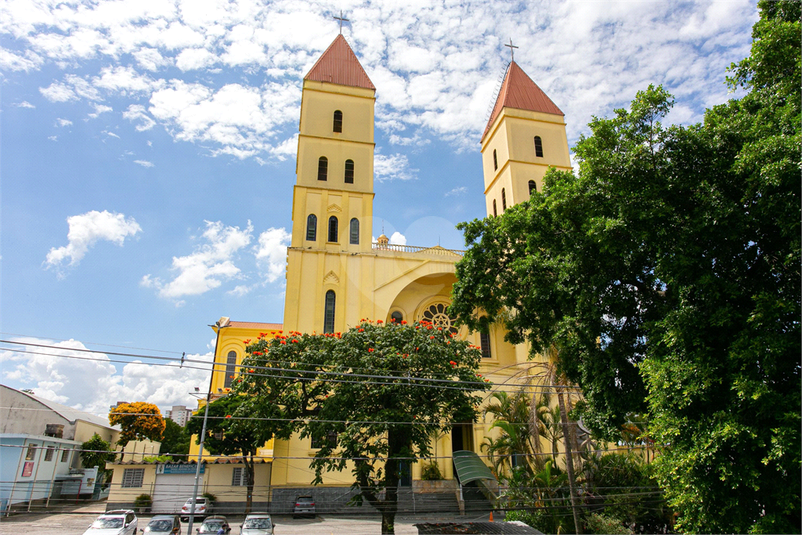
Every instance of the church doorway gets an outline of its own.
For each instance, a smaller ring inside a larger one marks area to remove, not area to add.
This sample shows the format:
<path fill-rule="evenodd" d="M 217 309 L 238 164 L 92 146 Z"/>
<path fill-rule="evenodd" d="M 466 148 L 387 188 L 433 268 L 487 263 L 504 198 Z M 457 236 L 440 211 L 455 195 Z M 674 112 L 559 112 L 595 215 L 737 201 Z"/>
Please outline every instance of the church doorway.
<path fill-rule="evenodd" d="M 461 423 L 459 424 L 455 424 L 452 429 L 452 452 L 463 450 L 474 451 L 473 434 L 473 423 Z"/>

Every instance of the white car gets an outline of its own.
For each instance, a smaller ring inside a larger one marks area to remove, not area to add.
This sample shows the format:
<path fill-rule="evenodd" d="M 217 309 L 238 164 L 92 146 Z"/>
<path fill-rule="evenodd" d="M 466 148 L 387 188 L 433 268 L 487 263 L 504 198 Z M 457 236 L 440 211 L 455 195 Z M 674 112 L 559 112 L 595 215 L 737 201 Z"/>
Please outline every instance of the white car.
<path fill-rule="evenodd" d="M 117 510 L 107 512 L 99 516 L 93 523 L 82 535 L 135 535 L 137 532 L 138 520 L 135 514 L 132 510 Z"/>
<path fill-rule="evenodd" d="M 274 535 L 274 527 L 271 518 L 269 514 L 252 514 L 247 516 L 244 522 L 241 526 L 240 535 Z"/>
<path fill-rule="evenodd" d="M 209 514 L 211 508 L 205 497 L 197 497 L 195 500 L 195 511 L 194 509 L 195 517 L 194 522 L 201 520 Z M 188 521 L 192 508 L 192 502 L 194 500 L 190 497 L 182 507 L 180 516 L 182 521 Z"/>

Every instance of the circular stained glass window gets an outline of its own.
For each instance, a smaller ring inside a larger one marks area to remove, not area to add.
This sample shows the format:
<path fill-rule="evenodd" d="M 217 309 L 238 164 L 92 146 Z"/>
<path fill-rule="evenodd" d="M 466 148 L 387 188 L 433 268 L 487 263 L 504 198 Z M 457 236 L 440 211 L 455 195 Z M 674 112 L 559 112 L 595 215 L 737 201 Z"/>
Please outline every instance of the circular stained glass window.
<path fill-rule="evenodd" d="M 426 321 L 432 324 L 435 328 L 440 327 L 444 330 L 447 330 L 455 334 L 459 331 L 457 329 L 454 325 L 456 319 L 451 317 L 447 314 L 447 304 L 441 303 L 437 303 L 431 305 L 425 309 L 421 316 L 421 321 Z"/>

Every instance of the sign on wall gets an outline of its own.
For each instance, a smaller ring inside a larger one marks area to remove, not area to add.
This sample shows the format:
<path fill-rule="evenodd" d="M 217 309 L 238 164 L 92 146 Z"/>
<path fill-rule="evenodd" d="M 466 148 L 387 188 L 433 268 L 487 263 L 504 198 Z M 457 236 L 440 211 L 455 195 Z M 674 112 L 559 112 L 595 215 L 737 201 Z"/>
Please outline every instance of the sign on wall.
<path fill-rule="evenodd" d="M 157 465 L 156 475 L 165 474 L 195 474 L 197 465 L 193 464 L 177 463 L 166 463 Z M 200 473 L 205 473 L 205 464 L 200 464 Z"/>

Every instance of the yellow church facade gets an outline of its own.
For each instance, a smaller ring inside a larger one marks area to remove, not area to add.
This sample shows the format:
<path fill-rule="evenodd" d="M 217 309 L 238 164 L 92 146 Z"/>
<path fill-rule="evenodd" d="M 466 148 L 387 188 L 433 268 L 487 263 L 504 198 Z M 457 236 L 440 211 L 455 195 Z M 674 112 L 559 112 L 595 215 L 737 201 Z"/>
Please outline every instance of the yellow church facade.
<path fill-rule="evenodd" d="M 282 324 L 241 322 L 222 317 L 215 330 L 218 337 L 211 393 L 222 393 L 229 387 L 245 354 L 245 340 L 292 331 L 312 333 L 345 331 L 366 319 L 386 321 L 430 321 L 441 326 L 452 326 L 447 310 L 455 277 L 455 264 L 462 256 L 462 252 L 442 248 L 391 244 L 383 234 L 373 242 L 373 181 L 375 88 L 342 34 L 338 36 L 304 78 L 293 198 L 291 243 L 287 251 L 286 294 Z M 528 199 L 531 190 L 542 188 L 542 179 L 548 168 L 571 169 L 563 114 L 515 62 L 511 63 L 481 142 L 487 216 L 500 215 L 508 207 Z M 482 348 L 481 373 L 497 385 L 522 384 L 521 371 L 530 363 L 528 346 L 508 344 L 501 329 L 492 326 L 488 334 L 472 333 L 462 327 L 459 336 Z M 294 436 L 288 441 L 278 440 L 267 443 L 259 455 L 271 464 L 268 482 L 256 481 L 256 485 L 272 488 L 309 487 L 314 476 L 308 465 L 316 451 L 310 440 Z M 439 437 L 433 447 L 443 478 L 453 479 L 452 452 L 460 448 L 483 455 L 480 447 L 486 436 L 494 436 L 489 419 L 457 426 L 450 435 Z M 327 473 L 323 485 L 348 487 L 353 483 L 350 472 Z M 411 480 L 420 479 L 420 466 L 412 465 Z M 198 446 L 192 443 L 191 459 L 197 456 Z"/>

